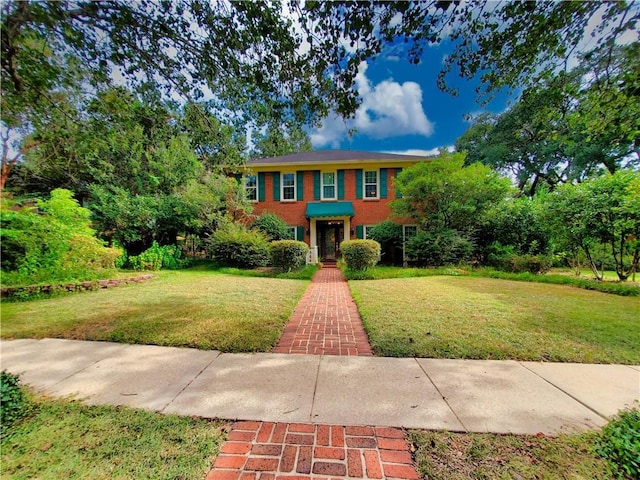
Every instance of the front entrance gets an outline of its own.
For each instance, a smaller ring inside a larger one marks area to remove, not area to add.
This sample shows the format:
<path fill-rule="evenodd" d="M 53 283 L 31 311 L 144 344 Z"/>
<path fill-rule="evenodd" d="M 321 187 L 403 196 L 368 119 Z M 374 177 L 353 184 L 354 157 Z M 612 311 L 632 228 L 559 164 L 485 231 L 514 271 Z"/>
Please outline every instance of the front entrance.
<path fill-rule="evenodd" d="M 317 243 L 319 256 L 321 262 L 332 261 L 336 261 L 340 255 L 339 247 L 340 243 L 344 237 L 344 221 L 340 220 L 332 220 L 328 221 L 316 221 Z"/>

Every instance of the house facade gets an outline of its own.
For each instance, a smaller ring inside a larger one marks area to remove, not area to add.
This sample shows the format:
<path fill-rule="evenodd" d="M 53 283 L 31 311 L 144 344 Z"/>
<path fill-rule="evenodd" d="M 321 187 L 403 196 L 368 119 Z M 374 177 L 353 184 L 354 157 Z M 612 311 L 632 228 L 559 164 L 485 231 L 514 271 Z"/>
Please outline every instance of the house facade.
<path fill-rule="evenodd" d="M 391 216 L 390 202 L 397 197 L 392 180 L 401 170 L 419 162 L 428 161 L 430 157 L 423 157 L 367 152 L 336 150 L 328 150 L 295 154 L 279 157 L 248 160 L 242 180 L 248 199 L 254 203 L 254 214 L 275 213 L 289 225 L 295 239 L 307 243 L 311 249 L 311 261 L 336 261 L 340 256 L 339 245 L 343 240 L 367 238 L 367 230 Z M 416 227 L 408 220 L 394 219 L 398 223 L 403 224 L 407 234 Z"/>

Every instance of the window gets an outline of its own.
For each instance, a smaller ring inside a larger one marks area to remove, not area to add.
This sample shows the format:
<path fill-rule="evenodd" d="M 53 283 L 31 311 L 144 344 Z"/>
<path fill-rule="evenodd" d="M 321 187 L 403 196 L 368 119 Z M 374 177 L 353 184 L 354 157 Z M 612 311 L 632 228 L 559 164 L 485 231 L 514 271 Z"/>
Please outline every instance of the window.
<path fill-rule="evenodd" d="M 370 239 L 370 232 L 374 227 L 374 225 L 364 225 L 363 228 L 363 239 Z"/>
<path fill-rule="evenodd" d="M 287 201 L 296 200 L 296 175 L 293 173 L 283 173 L 282 176 L 282 192 L 281 199 Z"/>
<path fill-rule="evenodd" d="M 258 201 L 258 192 L 257 175 L 253 175 L 245 177 L 245 181 L 244 186 L 247 200 L 254 202 Z"/>
<path fill-rule="evenodd" d="M 336 172 L 326 172 L 322 174 L 321 178 L 322 182 L 322 200 L 336 200 Z"/>
<path fill-rule="evenodd" d="M 417 226 L 415 225 L 403 225 L 403 242 L 405 243 L 412 237 L 416 235 L 417 231 Z"/>
<path fill-rule="evenodd" d="M 288 228 L 289 232 L 289 238 L 292 240 L 298 240 L 297 235 L 297 227 L 293 226 L 289 226 Z"/>
<path fill-rule="evenodd" d="M 364 171 L 364 198 L 367 199 L 378 198 L 378 171 Z"/>

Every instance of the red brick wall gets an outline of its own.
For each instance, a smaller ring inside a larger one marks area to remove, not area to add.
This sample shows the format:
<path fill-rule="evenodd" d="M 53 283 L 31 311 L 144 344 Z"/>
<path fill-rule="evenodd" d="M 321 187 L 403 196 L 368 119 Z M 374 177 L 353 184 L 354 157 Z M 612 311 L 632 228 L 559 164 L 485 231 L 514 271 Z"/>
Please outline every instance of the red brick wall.
<path fill-rule="evenodd" d="M 351 222 L 351 227 L 354 228 L 358 225 L 374 225 L 389 218 L 391 214 L 389 203 L 395 199 L 395 190 L 391 179 L 395 176 L 395 169 L 389 168 L 387 178 L 387 198 L 371 200 L 356 199 L 356 174 L 354 169 L 345 170 L 345 196 L 344 201 L 352 201 L 355 214 Z M 290 202 L 273 200 L 273 173 L 267 172 L 265 176 L 265 201 L 254 203 L 254 214 L 258 215 L 264 212 L 276 213 L 289 225 L 307 227 L 309 223 L 305 216 L 307 202 L 315 202 L 314 197 L 313 171 L 304 171 L 304 197 L 303 201 Z M 309 242 L 309 237 L 305 233 L 305 241 Z"/>

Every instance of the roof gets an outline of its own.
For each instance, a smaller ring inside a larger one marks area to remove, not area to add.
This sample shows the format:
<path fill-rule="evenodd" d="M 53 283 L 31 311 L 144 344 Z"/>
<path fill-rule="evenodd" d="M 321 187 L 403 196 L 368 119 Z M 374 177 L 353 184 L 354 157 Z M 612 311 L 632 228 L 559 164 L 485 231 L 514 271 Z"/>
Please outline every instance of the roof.
<path fill-rule="evenodd" d="M 341 202 L 311 202 L 307 204 L 306 213 L 306 218 L 336 217 L 350 216 L 354 216 L 354 210 L 352 202 L 348 201 L 343 201 Z"/>
<path fill-rule="evenodd" d="M 292 165 L 300 165 L 338 163 L 357 163 L 366 162 L 395 163 L 418 162 L 425 161 L 435 158 L 433 157 L 403 155 L 386 153 L 343 150 L 321 150 L 317 151 L 298 153 L 277 157 L 253 159 L 247 162 L 247 166 L 269 166 Z"/>

